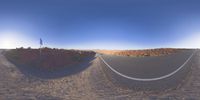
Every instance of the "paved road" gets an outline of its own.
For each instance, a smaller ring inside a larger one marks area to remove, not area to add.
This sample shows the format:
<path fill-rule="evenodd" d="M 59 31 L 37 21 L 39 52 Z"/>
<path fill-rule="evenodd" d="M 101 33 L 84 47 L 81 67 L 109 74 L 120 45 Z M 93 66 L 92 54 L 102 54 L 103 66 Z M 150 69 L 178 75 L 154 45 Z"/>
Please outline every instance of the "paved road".
<path fill-rule="evenodd" d="M 101 56 L 113 69 L 122 74 L 127 76 L 135 78 L 148 79 L 161 77 L 171 73 L 176 70 L 187 61 L 187 59 L 191 56 L 194 51 L 195 50 L 185 50 L 185 51 L 174 54 L 164 56 L 150 57 L 138 57 L 140 58 L 134 57 L 119 56 L 103 55 Z"/>
<path fill-rule="evenodd" d="M 51 80 L 47 79 L 40 79 L 33 77 L 28 77 L 22 73 L 16 66 L 11 63 L 2 55 L 0 49 L 0 100 L 47 100 L 45 99 L 52 100 L 91 100 L 89 99 L 96 100 L 112 100 L 113 98 L 117 100 L 132 100 L 133 98 L 139 100 L 161 100 L 159 99 L 166 100 L 172 100 L 176 99 L 181 100 L 185 99 L 192 100 L 198 100 L 200 97 L 200 69 L 200 51 L 198 51 L 195 62 L 192 65 L 192 71 L 191 76 L 187 81 L 182 87 L 175 90 L 158 92 L 147 91 L 143 92 L 130 89 L 126 88 L 122 88 L 115 85 L 106 77 L 105 72 L 102 68 L 102 61 L 98 58 L 94 60 L 88 68 L 81 72 L 71 76 L 66 76 L 62 78 L 52 79 Z"/>

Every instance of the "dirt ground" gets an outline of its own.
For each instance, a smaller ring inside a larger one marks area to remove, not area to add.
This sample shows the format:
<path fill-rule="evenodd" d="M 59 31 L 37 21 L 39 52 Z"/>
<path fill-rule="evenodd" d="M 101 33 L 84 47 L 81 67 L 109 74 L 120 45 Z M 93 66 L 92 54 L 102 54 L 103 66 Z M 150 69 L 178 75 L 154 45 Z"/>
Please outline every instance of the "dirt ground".
<path fill-rule="evenodd" d="M 154 49 L 150 49 L 136 50 L 94 50 L 99 53 L 111 55 L 126 56 L 134 56 L 138 57 L 151 56 L 158 56 L 167 55 L 183 51 L 184 49 L 167 48 L 166 48 L 158 48 Z"/>
<path fill-rule="evenodd" d="M 151 91 L 137 91 L 120 87 L 109 81 L 101 67 L 100 59 L 98 58 L 94 59 L 89 67 L 81 72 L 63 77 L 51 79 L 42 79 L 37 77 L 24 75 L 16 66 L 7 61 L 7 59 L 0 53 L 0 100 L 199 100 L 200 96 L 200 52 L 197 52 L 195 59 L 192 65 L 192 70 L 185 81 L 184 84 L 177 88 L 177 89 L 165 91 L 159 91 L 155 92 Z"/>

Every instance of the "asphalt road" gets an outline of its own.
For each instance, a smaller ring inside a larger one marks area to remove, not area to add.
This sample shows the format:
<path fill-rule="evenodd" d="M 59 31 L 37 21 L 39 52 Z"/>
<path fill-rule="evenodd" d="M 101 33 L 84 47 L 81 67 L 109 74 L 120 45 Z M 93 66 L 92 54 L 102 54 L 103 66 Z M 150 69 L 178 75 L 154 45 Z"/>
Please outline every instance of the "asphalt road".
<path fill-rule="evenodd" d="M 51 79 L 42 79 L 35 77 L 30 77 L 23 74 L 19 68 L 7 60 L 2 54 L 0 49 L 0 100 L 58 100 L 75 100 L 79 99 L 84 100 L 113 100 L 113 98 L 117 100 L 130 100 L 134 99 L 141 100 L 180 100 L 198 100 L 200 97 L 200 68 L 200 51 L 198 51 L 194 57 L 196 59 L 192 65 L 192 70 L 191 77 L 187 78 L 187 83 L 180 88 L 173 90 L 169 91 L 151 92 L 153 91 L 147 92 L 149 91 L 142 92 L 137 90 L 133 90 L 128 88 L 122 88 L 117 85 L 113 85 L 113 83 L 109 81 L 106 74 L 105 76 L 105 70 L 101 69 L 106 65 L 98 58 L 93 60 L 90 66 L 81 72 L 73 75 L 67 76 L 61 78 Z M 160 85 L 163 87 L 169 84 L 164 83 L 164 85 Z M 159 86 L 157 83 L 156 86 Z M 149 83 L 148 86 L 149 88 Z"/>
<path fill-rule="evenodd" d="M 183 65 L 192 54 L 195 51 L 193 50 L 187 50 L 177 53 L 163 56 L 145 57 L 133 57 L 121 56 L 105 55 L 101 55 L 101 56 L 104 60 L 109 65 L 115 70 L 120 73 L 129 77 L 145 79 L 148 79 L 161 77 L 169 74 L 176 70 Z"/>

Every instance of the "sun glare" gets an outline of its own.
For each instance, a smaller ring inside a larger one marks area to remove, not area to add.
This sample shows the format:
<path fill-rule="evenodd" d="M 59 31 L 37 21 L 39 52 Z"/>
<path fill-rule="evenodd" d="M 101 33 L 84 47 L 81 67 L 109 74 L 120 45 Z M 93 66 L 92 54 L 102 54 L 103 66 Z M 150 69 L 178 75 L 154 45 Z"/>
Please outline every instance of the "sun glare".
<path fill-rule="evenodd" d="M 35 48 L 39 47 L 37 43 L 38 43 L 37 39 L 33 39 L 29 37 L 25 36 L 27 35 L 22 35 L 21 33 L 17 32 L 9 32 L 5 31 L 7 32 L 0 32 L 0 48 L 5 49 L 12 49 L 22 47 L 26 47 L 24 48 L 30 47 Z"/>
<path fill-rule="evenodd" d="M 16 47 L 18 43 L 18 38 L 19 40 L 18 35 L 20 35 L 15 32 L 1 32 L 0 35 L 0 46 L 1 48 L 5 48 L 9 49 L 12 48 L 16 48 Z"/>
<path fill-rule="evenodd" d="M 13 48 L 13 45 L 11 44 L 15 44 L 14 43 L 13 39 L 12 39 L 8 37 L 2 37 L 4 38 L 0 41 L 2 41 L 1 44 L 2 46 L 0 47 L 7 48 Z"/>

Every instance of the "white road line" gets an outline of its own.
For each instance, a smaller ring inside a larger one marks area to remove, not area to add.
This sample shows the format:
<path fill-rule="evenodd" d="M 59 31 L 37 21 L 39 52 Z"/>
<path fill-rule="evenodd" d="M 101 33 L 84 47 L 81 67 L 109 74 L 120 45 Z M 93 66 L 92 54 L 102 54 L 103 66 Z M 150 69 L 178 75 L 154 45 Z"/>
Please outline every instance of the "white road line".
<path fill-rule="evenodd" d="M 110 69 L 117 74 L 123 77 L 131 80 L 140 81 L 154 81 L 159 80 L 170 77 L 171 76 L 176 73 L 184 67 L 193 56 L 196 51 L 194 51 L 186 61 L 177 69 L 171 73 L 160 77 L 154 78 L 136 78 L 125 75 L 117 71 L 110 66 L 99 54 L 100 59 L 108 66 L 109 70 Z"/>

